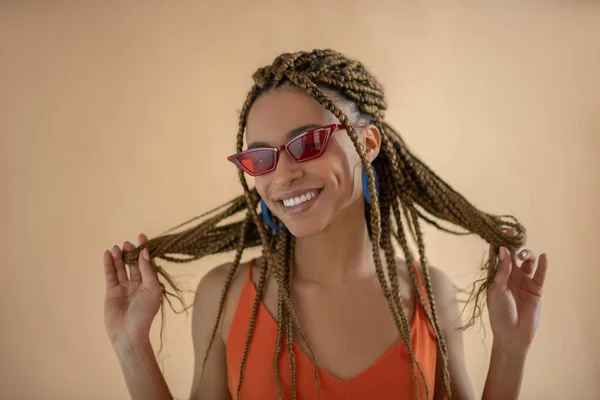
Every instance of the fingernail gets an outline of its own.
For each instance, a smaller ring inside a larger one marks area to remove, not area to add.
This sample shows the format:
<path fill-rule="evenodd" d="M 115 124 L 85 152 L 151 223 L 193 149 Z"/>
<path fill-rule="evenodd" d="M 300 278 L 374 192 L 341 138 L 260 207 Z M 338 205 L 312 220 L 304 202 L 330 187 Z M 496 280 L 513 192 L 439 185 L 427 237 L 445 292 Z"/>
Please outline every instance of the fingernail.
<path fill-rule="evenodd" d="M 506 257 L 507 253 L 507 250 L 503 247 L 502 246 L 499 250 L 499 257 L 501 261 L 504 261 Z"/>
<path fill-rule="evenodd" d="M 149 261 L 149 253 L 147 248 L 145 248 L 142 252 L 142 254 L 143 258 L 147 261 Z"/>
<path fill-rule="evenodd" d="M 125 241 L 124 243 L 124 247 L 126 245 L 132 245 L 129 241 Z"/>
<path fill-rule="evenodd" d="M 522 250 L 519 254 L 519 256 L 520 258 L 525 260 L 531 258 L 532 254 L 529 250 Z"/>

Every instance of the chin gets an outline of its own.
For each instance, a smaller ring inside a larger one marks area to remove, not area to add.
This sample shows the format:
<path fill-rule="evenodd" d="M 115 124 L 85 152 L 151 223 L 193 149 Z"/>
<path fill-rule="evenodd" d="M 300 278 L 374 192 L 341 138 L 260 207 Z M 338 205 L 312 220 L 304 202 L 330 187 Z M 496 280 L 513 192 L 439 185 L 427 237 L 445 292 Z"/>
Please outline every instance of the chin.
<path fill-rule="evenodd" d="M 318 222 L 314 221 L 306 220 L 304 221 L 297 221 L 286 226 L 292 235 L 297 238 L 303 238 L 312 236 L 321 232 L 326 228 L 327 224 L 324 220 Z"/>

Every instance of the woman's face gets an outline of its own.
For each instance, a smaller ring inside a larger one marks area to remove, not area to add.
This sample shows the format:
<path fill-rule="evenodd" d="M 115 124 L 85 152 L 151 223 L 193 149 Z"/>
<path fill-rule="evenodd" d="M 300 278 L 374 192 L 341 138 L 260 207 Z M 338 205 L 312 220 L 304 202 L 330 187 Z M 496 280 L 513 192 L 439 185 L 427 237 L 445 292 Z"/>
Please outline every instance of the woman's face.
<path fill-rule="evenodd" d="M 362 182 L 362 164 L 354 145 L 344 129 L 333 133 L 325 151 L 319 158 L 298 164 L 285 150 L 280 153 L 278 162 L 275 170 L 255 178 L 256 189 L 271 211 L 275 215 L 283 222 L 294 236 L 303 237 L 315 234 L 323 230 L 339 216 L 352 207 L 361 210 L 363 205 Z M 296 136 L 313 128 L 340 123 L 335 117 L 302 89 L 290 86 L 281 86 L 262 95 L 255 101 L 249 113 L 247 124 L 247 141 L 249 147 L 275 147 L 285 144 Z M 374 159 L 379 149 L 380 137 L 376 127 L 370 125 L 363 128 L 355 128 L 370 160 Z M 348 108 L 338 104 L 344 113 L 356 124 L 352 114 Z"/>

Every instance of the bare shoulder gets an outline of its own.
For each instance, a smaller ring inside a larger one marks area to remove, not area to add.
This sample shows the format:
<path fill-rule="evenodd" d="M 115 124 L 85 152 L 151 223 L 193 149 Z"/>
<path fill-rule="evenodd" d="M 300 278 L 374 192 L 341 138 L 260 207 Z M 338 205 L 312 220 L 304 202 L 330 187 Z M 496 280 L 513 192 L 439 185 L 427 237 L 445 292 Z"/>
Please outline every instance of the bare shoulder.
<path fill-rule="evenodd" d="M 432 286 L 434 296 L 439 297 L 447 298 L 448 297 L 455 297 L 455 291 L 454 286 L 450 278 L 442 269 L 435 267 L 429 267 Z"/>
<path fill-rule="evenodd" d="M 208 293 L 214 292 L 216 289 L 220 294 L 220 289 L 223 289 L 231 273 L 232 273 L 233 263 L 229 262 L 213 268 L 205 274 L 199 282 L 197 289 L 197 293 L 199 294 L 203 292 Z M 252 275 L 253 279 L 257 278 L 260 263 L 259 258 L 250 261 L 240 262 L 236 270 L 231 277 L 231 286 L 232 290 L 236 286 L 245 282 L 248 276 L 248 266 L 250 265 L 252 269 Z"/>
<path fill-rule="evenodd" d="M 436 307 L 439 318 L 447 323 L 453 323 L 459 315 L 459 307 L 454 286 L 449 276 L 440 268 L 429 266 L 429 274 Z M 410 267 L 405 260 L 399 259 L 397 261 L 399 277 L 405 281 L 405 283 L 412 286 L 408 272 Z M 426 281 L 425 273 L 421 265 L 418 261 L 416 264 L 416 270 L 420 277 L 421 282 L 425 285 Z"/>
<path fill-rule="evenodd" d="M 194 350 L 194 374 L 191 395 L 192 399 L 203 398 L 219 399 L 228 398 L 226 350 L 226 343 L 224 326 L 229 326 L 233 314 L 243 285 L 246 270 L 244 263 L 233 269 L 232 263 L 226 263 L 212 269 L 205 274 L 198 284 L 192 314 L 192 339 Z M 225 293 L 226 284 L 229 283 L 229 290 Z"/>
<path fill-rule="evenodd" d="M 225 338 L 244 284 L 247 276 L 247 263 L 240 263 L 236 270 L 232 271 L 233 263 L 226 263 L 213 268 L 203 276 L 198 284 L 193 309 L 193 325 L 213 325 L 216 321 L 218 314 L 220 302 L 223 300 L 223 308 L 218 331 L 221 337 Z M 225 289 L 229 280 L 229 288 L 225 294 Z"/>
<path fill-rule="evenodd" d="M 455 288 L 448 274 L 440 268 L 430 266 L 429 270 L 431 281 L 431 285 L 440 322 L 445 328 L 450 328 L 459 323 L 460 315 L 460 311 Z M 419 264 L 418 269 L 424 281 L 424 275 L 422 267 Z"/>
<path fill-rule="evenodd" d="M 220 295 L 223 291 L 228 280 L 231 279 L 231 289 L 242 283 L 247 275 L 247 263 L 240 263 L 236 271 L 232 271 L 233 265 L 230 261 L 213 268 L 204 275 L 198 283 L 196 295 L 196 302 L 200 296 L 204 300 L 208 300 L 218 294 L 217 299 L 220 299 Z"/>
<path fill-rule="evenodd" d="M 435 296 L 439 295 L 445 297 L 445 296 L 454 294 L 454 287 L 450 278 L 442 269 L 430 266 L 429 267 L 429 273 L 431 280 L 432 288 Z M 397 258 L 396 262 L 400 278 L 406 280 L 406 282 L 410 282 L 409 273 L 409 268 L 412 268 L 404 259 Z M 421 282 L 425 283 L 426 281 L 425 275 L 421 265 L 418 261 L 416 264 L 417 265 L 416 269 L 420 277 Z"/>

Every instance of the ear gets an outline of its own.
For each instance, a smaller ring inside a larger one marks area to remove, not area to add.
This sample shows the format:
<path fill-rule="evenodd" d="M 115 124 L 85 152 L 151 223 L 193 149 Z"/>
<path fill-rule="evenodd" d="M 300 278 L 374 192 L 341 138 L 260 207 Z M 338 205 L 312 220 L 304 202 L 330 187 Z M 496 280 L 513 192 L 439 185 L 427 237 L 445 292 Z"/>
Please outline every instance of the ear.
<path fill-rule="evenodd" d="M 380 150 L 381 140 L 381 135 L 378 129 L 375 125 L 371 124 L 364 128 L 363 133 L 363 143 L 367 157 L 371 162 L 378 156 Z"/>

